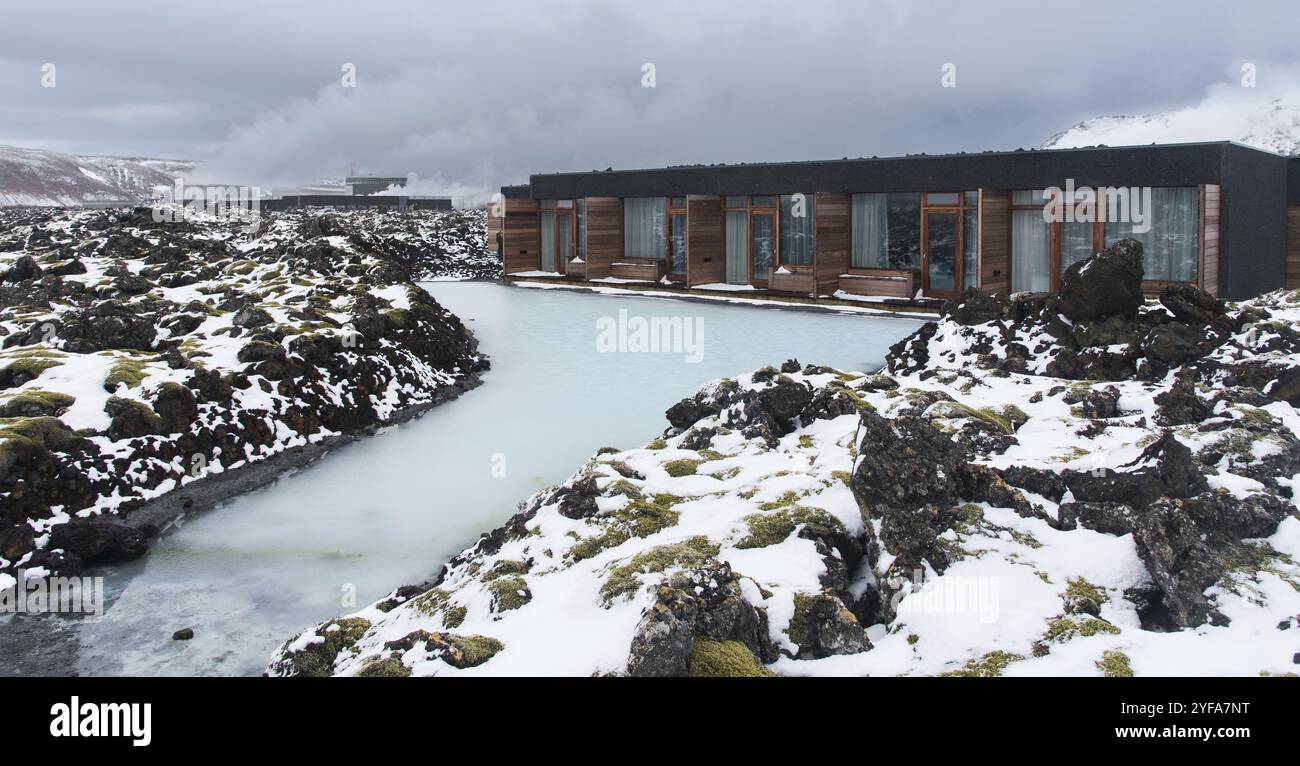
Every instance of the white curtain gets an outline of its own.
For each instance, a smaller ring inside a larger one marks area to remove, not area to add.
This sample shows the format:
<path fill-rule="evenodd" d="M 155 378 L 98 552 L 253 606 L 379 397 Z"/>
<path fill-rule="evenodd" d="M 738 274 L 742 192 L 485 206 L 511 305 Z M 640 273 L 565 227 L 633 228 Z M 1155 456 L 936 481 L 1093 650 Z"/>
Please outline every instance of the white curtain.
<path fill-rule="evenodd" d="M 781 199 L 781 239 L 780 260 L 782 264 L 813 265 L 815 242 L 815 226 L 814 195 L 804 193 L 801 215 L 794 215 L 794 195 L 783 195 Z"/>
<path fill-rule="evenodd" d="M 978 264 L 978 250 L 980 234 L 978 210 L 966 210 L 964 217 L 963 288 L 977 287 L 979 283 Z"/>
<path fill-rule="evenodd" d="M 541 249 L 540 269 L 543 271 L 556 272 L 556 215 L 552 212 L 543 212 L 540 216 L 540 227 Z"/>
<path fill-rule="evenodd" d="M 1012 210 L 1012 292 L 1045 292 L 1050 290 L 1050 241 L 1050 226 L 1043 218 L 1042 210 Z"/>
<path fill-rule="evenodd" d="M 1199 189 L 1195 187 L 1157 187 L 1152 189 L 1151 210 L 1144 211 L 1150 228 L 1147 232 L 1135 232 L 1132 221 L 1107 222 L 1106 227 L 1107 244 L 1129 237 L 1143 244 L 1144 278 L 1155 280 L 1193 281 L 1197 279 L 1199 252 Z"/>
<path fill-rule="evenodd" d="M 744 211 L 726 213 L 726 282 L 730 284 L 746 284 L 748 280 L 748 213 Z"/>
<path fill-rule="evenodd" d="M 651 198 L 628 198 L 624 200 L 624 257 L 631 258 L 662 260 L 666 257 L 666 234 L 665 229 L 666 199 L 657 197 Z"/>
<path fill-rule="evenodd" d="M 888 226 L 887 194 L 853 194 L 852 199 L 852 243 L 851 266 L 861 268 L 887 268 Z"/>

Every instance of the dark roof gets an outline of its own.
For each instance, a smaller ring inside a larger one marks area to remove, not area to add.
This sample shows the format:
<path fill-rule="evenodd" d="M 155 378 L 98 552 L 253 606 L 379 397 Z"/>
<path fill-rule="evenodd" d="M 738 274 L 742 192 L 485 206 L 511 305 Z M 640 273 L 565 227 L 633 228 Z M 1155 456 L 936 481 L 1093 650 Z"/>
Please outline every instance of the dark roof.
<path fill-rule="evenodd" d="M 1024 150 L 791 162 L 675 166 L 664 168 L 535 174 L 528 186 L 503 189 L 504 196 L 522 195 L 540 199 L 598 196 L 632 197 L 677 194 L 755 194 L 791 192 L 947 191 L 980 188 L 1037 188 L 1064 184 L 1069 177 L 1078 185 L 1178 186 L 1220 182 L 1224 160 L 1229 153 L 1246 152 L 1291 163 L 1279 155 L 1229 142 L 1142 145 L 1138 146 Z"/>

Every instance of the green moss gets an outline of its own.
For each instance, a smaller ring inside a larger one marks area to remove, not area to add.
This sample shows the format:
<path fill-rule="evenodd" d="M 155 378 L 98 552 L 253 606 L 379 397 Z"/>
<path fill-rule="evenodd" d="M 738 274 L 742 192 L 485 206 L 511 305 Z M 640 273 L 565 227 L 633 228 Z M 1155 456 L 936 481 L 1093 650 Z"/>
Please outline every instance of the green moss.
<path fill-rule="evenodd" d="M 343 618 L 326 622 L 315 631 L 315 635 L 325 640 L 310 645 L 289 657 L 294 674 L 299 676 L 322 677 L 331 675 L 334 663 L 339 653 L 354 646 L 371 627 L 371 622 L 362 618 Z"/>
<path fill-rule="evenodd" d="M 1022 655 L 998 650 L 987 653 L 980 658 L 968 660 L 962 669 L 946 672 L 941 675 L 952 677 L 1000 677 L 1010 663 L 1025 659 Z"/>
<path fill-rule="evenodd" d="M 646 445 L 645 449 L 654 450 L 662 450 L 667 448 L 667 444 L 665 440 L 661 438 L 658 438 Z"/>
<path fill-rule="evenodd" d="M 1121 632 L 1119 628 L 1104 620 L 1096 618 L 1085 618 L 1081 620 L 1077 620 L 1066 617 L 1060 617 L 1049 621 L 1047 631 L 1043 637 L 1045 641 L 1056 643 L 1064 643 L 1078 636 L 1087 637 L 1106 634 L 1116 635 Z"/>
<path fill-rule="evenodd" d="M 724 641 L 696 640 L 688 659 L 688 674 L 692 677 L 772 677 L 777 675 L 763 666 L 749 649 L 739 641 Z"/>
<path fill-rule="evenodd" d="M 31 355 L 14 355 L 11 361 L 4 367 L 4 371 L 0 374 L 0 378 L 15 380 L 20 374 L 28 379 L 38 378 L 43 371 L 62 365 L 59 361 L 48 357 Z"/>
<path fill-rule="evenodd" d="M 698 451 L 705 462 L 711 461 L 715 461 L 724 459 L 728 456 L 715 450 L 706 448 Z"/>
<path fill-rule="evenodd" d="M 495 638 L 478 635 L 462 637 L 445 636 L 461 653 L 461 667 L 471 667 L 479 665 L 490 659 L 504 648 L 504 644 Z"/>
<path fill-rule="evenodd" d="M 356 673 L 356 677 L 407 677 L 411 676 L 411 670 L 403 665 L 400 659 L 393 657 L 377 657 L 371 659 Z"/>
<path fill-rule="evenodd" d="M 684 541 L 657 546 L 634 555 L 627 563 L 613 569 L 599 591 L 606 605 L 619 598 L 633 593 L 639 585 L 638 574 L 644 574 L 662 572 L 671 567 L 691 568 L 700 566 L 718 553 L 719 547 L 703 536 L 694 536 Z"/>
<path fill-rule="evenodd" d="M 434 588 L 414 598 L 411 603 L 413 608 L 430 617 L 437 617 L 441 615 L 444 626 L 449 629 L 454 629 L 462 623 L 467 613 L 466 607 L 451 605 L 450 600 L 450 594 L 440 589 Z"/>
<path fill-rule="evenodd" d="M 112 392 L 120 385 L 125 384 L 129 388 L 139 387 L 145 375 L 143 362 L 135 359 L 123 359 L 114 364 L 105 378 L 103 385 L 106 390 Z"/>
<path fill-rule="evenodd" d="M 494 611 L 503 612 L 520 608 L 531 601 L 532 596 L 524 579 L 516 576 L 507 576 L 493 580 L 488 584 L 487 589 L 493 595 L 492 606 Z"/>
<path fill-rule="evenodd" d="M 624 495 L 632 499 L 638 499 L 643 497 L 643 494 L 638 486 L 626 480 L 621 479 L 610 484 L 603 493 L 608 496 Z"/>
<path fill-rule="evenodd" d="M 1097 611 L 1101 605 L 1109 601 L 1109 596 L 1104 589 L 1098 587 L 1081 578 L 1069 578 L 1063 598 L 1066 612 L 1071 614 L 1090 613 Z"/>
<path fill-rule="evenodd" d="M 800 497 L 795 491 L 786 491 L 781 497 L 776 500 L 760 503 L 759 510 L 770 511 L 793 506 L 796 504 Z"/>
<path fill-rule="evenodd" d="M 1024 412 L 1013 405 L 1007 405 L 997 410 L 990 408 L 974 408 L 958 402 L 945 400 L 935 403 L 930 413 L 931 417 L 939 419 L 968 418 L 980 420 L 990 424 L 1008 434 L 1014 434 L 1017 428 L 1028 419 Z"/>
<path fill-rule="evenodd" d="M 982 506 L 967 503 L 954 509 L 957 518 L 953 525 L 953 529 L 959 533 L 970 534 L 974 532 L 984 520 Z"/>
<path fill-rule="evenodd" d="M 663 466 L 664 470 L 672 477 L 677 478 L 695 474 L 699 466 L 706 461 L 702 460 L 684 459 L 680 459 L 667 462 Z"/>
<path fill-rule="evenodd" d="M 808 449 L 813 448 L 814 444 L 812 437 L 806 434 L 799 436 L 798 443 L 801 448 Z"/>
<path fill-rule="evenodd" d="M 596 517 L 596 521 L 605 521 L 605 529 L 601 534 L 580 540 L 570 551 L 574 561 L 580 561 L 592 557 L 604 550 L 620 545 L 633 537 L 644 538 L 678 523 L 681 514 L 671 509 L 683 500 L 680 496 L 663 493 L 648 499 L 638 494 L 625 508 L 617 512 Z"/>
<path fill-rule="evenodd" d="M 816 526 L 837 532 L 844 532 L 843 523 L 822 508 L 799 506 L 765 514 L 754 514 L 746 516 L 745 520 L 749 528 L 749 534 L 736 543 L 736 548 L 742 549 L 761 548 L 780 543 L 787 539 L 795 530 L 797 526 Z"/>
<path fill-rule="evenodd" d="M 64 393 L 39 390 L 27 390 L 5 399 L 0 404 L 0 418 L 22 417 L 25 413 L 36 412 L 42 415 L 56 416 L 61 414 L 75 402 L 75 398 Z"/>
<path fill-rule="evenodd" d="M 1133 677 L 1134 675 L 1130 660 L 1126 654 L 1120 651 L 1106 651 L 1095 664 L 1105 677 Z"/>
<path fill-rule="evenodd" d="M 43 416 L 41 417 L 13 418 L 0 419 L 0 450 L 0 469 L 6 470 L 11 461 L 22 451 L 38 448 L 52 450 L 57 450 L 67 446 L 78 440 L 79 436 L 54 417 Z"/>
<path fill-rule="evenodd" d="M 525 574 L 529 571 L 529 567 L 525 562 L 516 560 L 499 560 L 479 579 L 486 582 L 508 575 L 521 575 Z"/>
<path fill-rule="evenodd" d="M 631 468 L 623 461 L 608 461 L 604 463 L 611 467 L 619 474 L 625 478 L 644 478 L 637 472 Z"/>

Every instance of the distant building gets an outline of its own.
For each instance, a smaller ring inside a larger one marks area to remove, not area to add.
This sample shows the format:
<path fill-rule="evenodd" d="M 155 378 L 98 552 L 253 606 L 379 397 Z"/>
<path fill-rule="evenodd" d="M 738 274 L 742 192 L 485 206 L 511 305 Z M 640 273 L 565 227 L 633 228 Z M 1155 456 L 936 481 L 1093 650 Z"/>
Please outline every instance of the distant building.
<path fill-rule="evenodd" d="M 368 195 L 384 191 L 395 185 L 404 188 L 407 184 L 407 177 L 354 176 L 345 178 L 345 183 L 350 186 L 354 195 Z"/>
<path fill-rule="evenodd" d="M 309 208 L 328 208 L 336 210 L 383 209 L 399 211 L 416 210 L 452 210 L 452 202 L 450 197 L 414 197 L 391 195 L 378 196 L 323 194 L 300 194 L 298 195 L 285 195 L 278 198 L 261 200 L 259 204 L 261 210 L 272 211 Z"/>

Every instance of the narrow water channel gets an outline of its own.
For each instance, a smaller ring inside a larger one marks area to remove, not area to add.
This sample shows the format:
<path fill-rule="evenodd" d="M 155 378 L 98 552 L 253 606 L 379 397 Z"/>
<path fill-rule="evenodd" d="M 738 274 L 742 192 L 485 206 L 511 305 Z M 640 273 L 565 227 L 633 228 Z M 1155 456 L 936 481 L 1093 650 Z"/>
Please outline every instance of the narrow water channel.
<path fill-rule="evenodd" d="M 918 327 L 919 321 L 509 287 L 487 283 L 430 283 L 425 288 L 471 327 L 494 364 L 480 388 L 416 420 L 343 448 L 271 486 L 186 521 L 140 561 L 101 572 L 116 600 L 104 615 L 75 627 L 79 674 L 206 675 L 260 674 L 277 643 L 312 624 L 349 610 L 343 596 L 355 592 L 355 603 L 362 606 L 398 585 L 426 580 L 451 556 L 514 513 L 517 503 L 538 489 L 564 479 L 601 445 L 625 448 L 651 440 L 665 428 L 664 409 L 705 382 L 790 358 L 860 370 L 878 367 L 889 345 Z M 688 353 L 605 353 L 597 349 L 598 323 L 605 316 L 616 322 L 622 309 L 631 317 L 679 317 L 704 324 L 699 361 L 687 361 Z M 171 641 L 173 631 L 188 626 L 196 631 L 192 641 Z"/>

